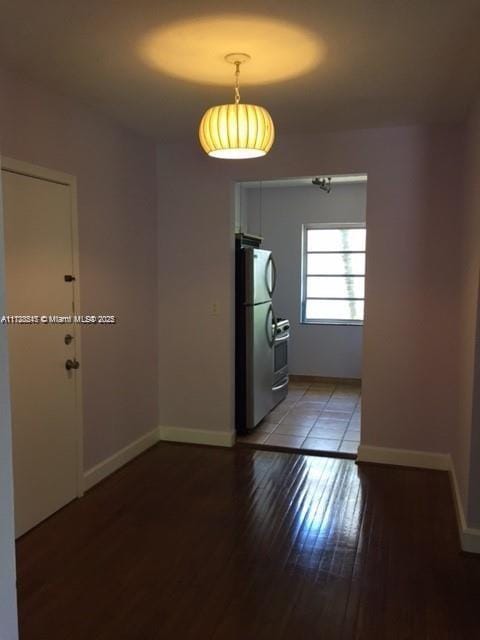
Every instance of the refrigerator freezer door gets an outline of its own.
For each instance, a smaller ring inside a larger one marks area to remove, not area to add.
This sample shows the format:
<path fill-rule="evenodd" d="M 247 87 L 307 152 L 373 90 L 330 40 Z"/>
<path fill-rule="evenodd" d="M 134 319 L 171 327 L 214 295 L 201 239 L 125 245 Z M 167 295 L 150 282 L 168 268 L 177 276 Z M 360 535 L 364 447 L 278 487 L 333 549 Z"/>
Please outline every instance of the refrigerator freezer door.
<path fill-rule="evenodd" d="M 247 247 L 243 249 L 244 255 L 245 283 L 245 298 L 244 303 L 248 305 L 263 303 L 271 300 L 275 282 L 275 275 L 273 259 L 270 251 Z"/>
<path fill-rule="evenodd" d="M 271 302 L 245 307 L 246 321 L 246 353 L 247 357 L 246 370 L 246 429 L 251 429 L 258 424 L 273 407 L 272 381 L 273 373 L 273 340 L 272 323 L 273 311 Z"/>

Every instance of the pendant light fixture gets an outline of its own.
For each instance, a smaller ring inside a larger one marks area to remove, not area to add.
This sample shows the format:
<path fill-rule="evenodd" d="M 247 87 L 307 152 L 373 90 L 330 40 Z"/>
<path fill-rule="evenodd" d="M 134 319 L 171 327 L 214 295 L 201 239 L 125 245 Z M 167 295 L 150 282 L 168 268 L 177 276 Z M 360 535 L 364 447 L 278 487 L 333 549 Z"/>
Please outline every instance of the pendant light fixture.
<path fill-rule="evenodd" d="M 199 137 L 201 145 L 207 154 L 213 157 L 227 159 L 243 159 L 264 156 L 270 149 L 274 141 L 274 127 L 272 119 L 267 110 L 260 106 L 240 103 L 239 81 L 240 65 L 250 60 L 250 55 L 243 53 L 233 53 L 225 56 L 225 60 L 235 66 L 234 103 L 215 106 L 208 109 L 203 116 L 199 128 Z"/>

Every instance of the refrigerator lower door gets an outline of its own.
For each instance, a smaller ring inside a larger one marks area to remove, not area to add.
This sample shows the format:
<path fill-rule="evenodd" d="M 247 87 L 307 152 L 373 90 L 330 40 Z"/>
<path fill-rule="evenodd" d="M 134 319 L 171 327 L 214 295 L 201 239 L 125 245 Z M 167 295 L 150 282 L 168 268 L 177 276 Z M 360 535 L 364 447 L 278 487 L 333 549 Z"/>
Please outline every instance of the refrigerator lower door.
<path fill-rule="evenodd" d="M 272 321 L 273 311 L 271 302 L 245 307 L 246 321 L 246 428 L 251 430 L 268 414 L 273 407 L 272 383 L 273 375 L 273 340 Z"/>

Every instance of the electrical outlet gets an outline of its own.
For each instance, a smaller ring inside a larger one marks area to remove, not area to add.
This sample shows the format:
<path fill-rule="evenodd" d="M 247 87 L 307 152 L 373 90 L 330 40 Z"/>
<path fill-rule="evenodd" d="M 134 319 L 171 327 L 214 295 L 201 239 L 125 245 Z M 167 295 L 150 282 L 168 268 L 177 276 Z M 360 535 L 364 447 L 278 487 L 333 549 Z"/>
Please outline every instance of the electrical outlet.
<path fill-rule="evenodd" d="M 219 306 L 218 302 L 214 302 L 213 304 L 212 302 L 212 315 L 214 316 L 218 316 L 219 314 Z"/>

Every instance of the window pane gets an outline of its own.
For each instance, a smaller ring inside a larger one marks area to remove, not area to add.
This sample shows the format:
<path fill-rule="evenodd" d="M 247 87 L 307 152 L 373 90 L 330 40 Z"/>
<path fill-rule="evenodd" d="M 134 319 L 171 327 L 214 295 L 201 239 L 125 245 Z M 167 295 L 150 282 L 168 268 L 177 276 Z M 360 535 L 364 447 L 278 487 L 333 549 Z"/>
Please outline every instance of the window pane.
<path fill-rule="evenodd" d="M 363 320 L 364 306 L 364 301 L 347 301 L 307 300 L 306 305 L 306 320 Z"/>
<path fill-rule="evenodd" d="M 306 297 L 344 298 L 364 298 L 365 277 L 325 277 L 311 276 L 307 278 L 307 288 Z"/>
<path fill-rule="evenodd" d="M 324 275 L 332 274 L 343 275 L 356 274 L 361 275 L 365 274 L 365 253 L 355 254 L 342 254 L 307 254 L 307 275 L 313 275 L 317 274 Z"/>
<path fill-rule="evenodd" d="M 307 251 L 365 251 L 366 233 L 366 229 L 311 229 L 307 230 Z"/>

